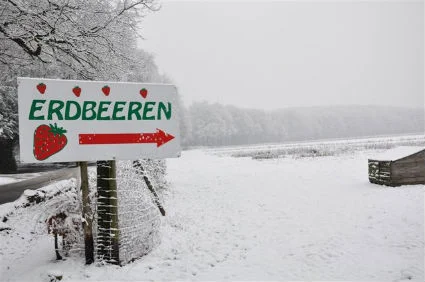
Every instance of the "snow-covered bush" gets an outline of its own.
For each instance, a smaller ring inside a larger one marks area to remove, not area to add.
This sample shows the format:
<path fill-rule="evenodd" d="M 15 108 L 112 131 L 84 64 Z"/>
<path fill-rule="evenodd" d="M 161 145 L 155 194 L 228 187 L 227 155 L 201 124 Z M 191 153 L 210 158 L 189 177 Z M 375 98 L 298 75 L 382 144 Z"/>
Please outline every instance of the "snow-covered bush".
<path fill-rule="evenodd" d="M 58 244 L 58 237 L 62 237 L 62 250 L 65 255 L 68 256 L 71 249 L 74 244 L 80 241 L 81 231 L 81 221 L 79 217 L 71 213 L 68 217 L 68 215 L 62 212 L 50 217 L 46 220 L 48 232 L 49 234 L 53 234 L 55 237 L 55 248 L 57 259 L 62 259 L 62 256 L 60 254 Z"/>
<path fill-rule="evenodd" d="M 41 188 L 44 190 L 36 190 L 39 192 L 44 191 L 44 194 L 48 195 L 49 200 L 46 200 L 43 206 L 43 213 L 40 217 L 40 221 L 45 222 L 47 231 L 55 236 L 58 235 L 62 237 L 63 250 L 65 255 L 70 255 L 70 253 L 82 253 L 83 247 L 83 239 L 81 214 L 81 207 L 80 184 L 74 179 L 65 181 L 60 185 L 53 185 L 49 188 Z M 62 193 L 58 193 L 61 189 Z"/>

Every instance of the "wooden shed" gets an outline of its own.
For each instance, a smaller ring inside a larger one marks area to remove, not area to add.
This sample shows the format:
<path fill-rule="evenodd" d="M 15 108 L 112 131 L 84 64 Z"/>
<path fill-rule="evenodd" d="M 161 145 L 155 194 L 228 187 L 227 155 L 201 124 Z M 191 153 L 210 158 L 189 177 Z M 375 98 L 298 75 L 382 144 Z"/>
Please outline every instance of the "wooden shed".
<path fill-rule="evenodd" d="M 379 155 L 368 159 L 368 163 L 369 181 L 372 183 L 391 186 L 396 186 L 414 184 L 425 184 L 425 148 L 421 147 L 412 147 L 402 146 L 387 151 Z"/>

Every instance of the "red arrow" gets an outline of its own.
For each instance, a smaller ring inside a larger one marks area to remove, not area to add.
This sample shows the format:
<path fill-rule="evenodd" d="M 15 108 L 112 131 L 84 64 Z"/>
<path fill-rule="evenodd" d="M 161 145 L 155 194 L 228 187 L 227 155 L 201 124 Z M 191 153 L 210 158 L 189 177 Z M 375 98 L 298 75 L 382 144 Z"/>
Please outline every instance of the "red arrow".
<path fill-rule="evenodd" d="M 175 137 L 170 134 L 168 134 L 158 128 L 156 133 L 128 133 L 106 134 L 79 134 L 79 144 L 82 145 L 107 144 L 125 144 L 148 143 L 156 143 L 158 147 L 166 143 L 175 138 Z"/>

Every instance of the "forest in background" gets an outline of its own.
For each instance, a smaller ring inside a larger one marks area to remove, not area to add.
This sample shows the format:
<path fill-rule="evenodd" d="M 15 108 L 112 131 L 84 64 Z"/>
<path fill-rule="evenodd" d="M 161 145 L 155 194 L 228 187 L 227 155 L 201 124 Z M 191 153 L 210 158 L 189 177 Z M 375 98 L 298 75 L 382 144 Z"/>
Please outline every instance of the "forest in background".
<path fill-rule="evenodd" d="M 270 111 L 254 109 L 244 109 L 229 105 L 223 105 L 216 103 L 198 102 L 191 105 L 185 112 L 183 116 L 185 120 L 182 130 L 184 146 L 213 146 L 270 143 L 324 139 L 345 138 L 416 133 L 423 134 L 425 126 L 425 117 L 423 108 L 416 109 L 396 107 L 372 106 L 335 106 L 288 108 Z"/>

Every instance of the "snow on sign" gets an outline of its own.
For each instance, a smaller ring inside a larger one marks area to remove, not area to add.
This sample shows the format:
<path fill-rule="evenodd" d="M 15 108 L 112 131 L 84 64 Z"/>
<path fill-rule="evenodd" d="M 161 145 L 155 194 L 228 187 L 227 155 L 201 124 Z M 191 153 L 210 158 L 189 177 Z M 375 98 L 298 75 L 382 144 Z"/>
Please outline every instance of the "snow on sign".
<path fill-rule="evenodd" d="M 19 131 L 20 135 L 20 157 L 22 162 L 32 163 L 37 162 L 61 162 L 124 159 L 128 160 L 144 158 L 152 158 L 157 159 L 169 157 L 178 157 L 180 153 L 180 136 L 178 123 L 179 117 L 178 113 L 176 88 L 172 85 L 162 84 L 129 83 L 111 82 L 59 80 L 31 78 L 18 78 Z"/>

